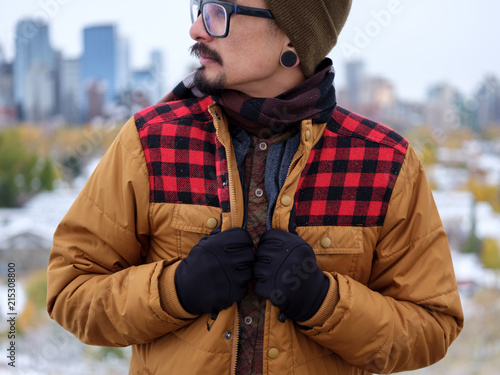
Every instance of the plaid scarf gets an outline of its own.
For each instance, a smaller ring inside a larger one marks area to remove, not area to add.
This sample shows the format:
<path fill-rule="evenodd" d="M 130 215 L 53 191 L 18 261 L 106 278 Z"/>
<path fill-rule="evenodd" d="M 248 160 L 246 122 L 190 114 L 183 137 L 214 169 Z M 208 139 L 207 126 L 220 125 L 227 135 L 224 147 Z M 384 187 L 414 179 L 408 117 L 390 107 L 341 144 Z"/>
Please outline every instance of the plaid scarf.
<path fill-rule="evenodd" d="M 240 126 L 248 132 L 261 138 L 265 138 L 299 124 L 306 119 L 311 119 L 315 123 L 325 123 L 330 119 L 336 106 L 336 95 L 334 83 L 335 72 L 330 59 L 325 59 L 319 66 L 314 75 L 297 86 L 274 98 L 253 98 L 241 92 L 230 90 L 224 90 L 220 96 L 213 95 L 212 98 L 223 108 L 231 124 Z M 205 96 L 194 84 L 194 73 L 191 73 L 168 94 L 160 102 L 165 102 Z"/>

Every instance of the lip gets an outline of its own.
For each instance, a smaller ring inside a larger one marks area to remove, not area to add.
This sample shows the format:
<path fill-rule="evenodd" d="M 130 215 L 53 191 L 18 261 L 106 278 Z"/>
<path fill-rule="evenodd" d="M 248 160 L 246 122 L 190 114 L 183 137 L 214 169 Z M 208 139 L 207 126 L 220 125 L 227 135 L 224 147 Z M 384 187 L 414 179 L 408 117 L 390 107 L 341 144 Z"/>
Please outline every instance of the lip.
<path fill-rule="evenodd" d="M 204 56 L 200 56 L 200 60 L 199 61 L 201 65 L 207 65 L 215 63 L 215 60 L 209 57 Z"/>

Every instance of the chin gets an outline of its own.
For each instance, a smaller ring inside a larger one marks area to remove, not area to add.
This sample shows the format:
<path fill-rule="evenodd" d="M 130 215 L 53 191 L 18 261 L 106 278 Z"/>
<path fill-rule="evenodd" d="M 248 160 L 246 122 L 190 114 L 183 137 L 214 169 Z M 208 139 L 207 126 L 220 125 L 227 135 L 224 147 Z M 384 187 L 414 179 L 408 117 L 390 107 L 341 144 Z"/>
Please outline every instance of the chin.
<path fill-rule="evenodd" d="M 212 78 L 207 76 L 208 74 L 206 66 L 202 66 L 196 71 L 194 79 L 194 83 L 197 88 L 202 92 L 209 95 L 217 95 L 221 93 L 226 87 L 226 78 L 223 72 L 219 72 L 216 76 Z"/>

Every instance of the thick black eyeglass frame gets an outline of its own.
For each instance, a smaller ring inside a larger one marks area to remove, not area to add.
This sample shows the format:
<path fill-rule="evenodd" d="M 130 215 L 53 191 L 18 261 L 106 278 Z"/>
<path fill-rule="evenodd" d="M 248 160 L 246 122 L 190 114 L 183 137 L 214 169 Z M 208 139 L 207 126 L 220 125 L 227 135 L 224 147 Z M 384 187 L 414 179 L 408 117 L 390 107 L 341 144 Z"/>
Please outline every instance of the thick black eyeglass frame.
<path fill-rule="evenodd" d="M 203 6 L 206 4 L 211 3 L 219 5 L 223 7 L 226 11 L 226 18 L 225 33 L 222 35 L 216 35 L 210 32 L 205 22 L 205 19 L 202 15 L 202 18 L 205 29 L 209 35 L 215 38 L 224 38 L 228 36 L 229 31 L 231 15 L 236 14 L 265 18 L 271 19 L 275 18 L 270 10 L 239 5 L 223 1 L 215 0 L 191 0 L 191 19 L 193 24 L 203 11 Z M 193 7 L 194 3 L 198 5 L 198 14 L 196 15 L 193 14 Z"/>

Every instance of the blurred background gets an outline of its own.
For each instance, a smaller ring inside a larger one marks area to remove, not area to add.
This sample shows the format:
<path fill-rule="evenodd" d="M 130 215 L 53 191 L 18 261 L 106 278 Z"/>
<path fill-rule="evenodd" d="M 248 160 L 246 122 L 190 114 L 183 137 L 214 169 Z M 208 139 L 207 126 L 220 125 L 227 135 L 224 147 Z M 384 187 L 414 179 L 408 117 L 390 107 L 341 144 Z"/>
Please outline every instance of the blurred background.
<path fill-rule="evenodd" d="M 5 355 L 0 356 L 0 373 L 49 374 L 128 374 L 129 349 L 86 347 L 48 318 L 45 309 L 46 267 L 54 230 L 74 200 L 105 151 L 127 119 L 142 108 L 154 104 L 198 64 L 187 52 L 193 42 L 189 37 L 189 0 L 125 2 L 116 0 L 25 0 L 16 2 L 0 0 L 0 301 L 0 347 L 6 352 L 9 331 L 7 301 L 8 263 L 16 264 L 16 288 L 17 336 L 16 371 L 12 370 Z M 447 357 L 436 365 L 411 374 L 497 374 L 500 367 L 500 193 L 500 50 L 498 46 L 500 3 L 493 0 L 400 0 L 374 0 L 367 2 L 354 2 L 352 12 L 337 45 L 330 55 L 334 63 L 339 104 L 392 127 L 409 139 L 424 163 L 443 222 L 447 230 L 466 318 L 465 329 L 450 349 Z"/>

